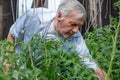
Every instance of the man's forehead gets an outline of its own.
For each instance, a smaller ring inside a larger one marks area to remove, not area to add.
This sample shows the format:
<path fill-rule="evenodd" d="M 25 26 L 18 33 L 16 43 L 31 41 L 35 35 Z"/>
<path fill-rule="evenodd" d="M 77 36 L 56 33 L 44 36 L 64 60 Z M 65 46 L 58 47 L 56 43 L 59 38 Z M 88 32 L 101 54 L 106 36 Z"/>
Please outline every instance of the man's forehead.
<path fill-rule="evenodd" d="M 79 20 L 85 20 L 86 16 L 82 13 L 79 14 L 75 11 L 71 11 L 68 16 L 69 18 Z"/>
<path fill-rule="evenodd" d="M 68 18 L 70 23 L 81 24 L 81 22 L 84 22 L 84 19 L 80 18 L 81 19 L 76 19 L 73 17 L 66 17 Z"/>

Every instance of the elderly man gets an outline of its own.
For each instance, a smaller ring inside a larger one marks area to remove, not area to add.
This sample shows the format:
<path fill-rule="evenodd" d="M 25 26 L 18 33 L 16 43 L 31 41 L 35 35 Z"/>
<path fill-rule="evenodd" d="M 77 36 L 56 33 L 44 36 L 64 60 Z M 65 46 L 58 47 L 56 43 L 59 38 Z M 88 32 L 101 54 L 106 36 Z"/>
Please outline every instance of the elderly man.
<path fill-rule="evenodd" d="M 92 68 L 94 69 L 96 74 L 99 76 L 100 80 L 104 80 L 105 75 L 106 75 L 105 71 L 101 70 L 96 64 L 93 60 L 89 60 L 92 59 L 92 58 L 87 47 L 86 46 L 85 42 L 79 30 L 79 29 L 83 24 L 86 18 L 86 12 L 82 4 L 76 0 L 65 0 L 58 8 L 57 12 L 51 11 L 47 9 L 43 8 L 37 8 L 29 10 L 26 14 L 21 17 L 11 26 L 10 31 L 8 35 L 8 39 L 12 41 L 13 42 L 15 42 L 15 39 L 18 39 L 20 41 L 29 42 L 31 39 L 33 34 L 38 34 L 45 37 L 46 40 L 53 39 L 61 38 L 61 39 L 65 41 L 66 40 L 70 42 L 70 43 L 74 45 L 76 50 L 79 55 L 79 56 L 90 57 L 88 58 L 90 59 L 86 58 L 83 59 L 85 64 L 88 68 Z M 20 50 L 20 45 L 17 45 L 16 50 L 16 52 L 19 52 Z"/>

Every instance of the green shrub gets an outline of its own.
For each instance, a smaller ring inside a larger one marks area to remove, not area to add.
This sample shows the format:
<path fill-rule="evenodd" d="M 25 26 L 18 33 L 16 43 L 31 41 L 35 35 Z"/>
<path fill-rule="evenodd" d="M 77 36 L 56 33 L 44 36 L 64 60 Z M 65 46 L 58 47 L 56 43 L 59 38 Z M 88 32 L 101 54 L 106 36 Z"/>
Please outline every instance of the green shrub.
<path fill-rule="evenodd" d="M 94 30 L 91 32 L 85 33 L 85 35 L 84 35 L 87 45 L 90 50 L 90 52 L 93 57 L 100 67 L 104 69 L 105 71 L 109 73 L 108 76 L 112 78 L 114 80 L 119 80 L 120 78 L 120 58 L 119 60 L 120 56 L 120 20 L 119 22 L 116 18 L 112 18 L 111 16 L 111 24 L 107 26 L 102 27 Z"/>
<path fill-rule="evenodd" d="M 15 79 L 22 80 L 97 80 L 97 77 L 95 77 L 92 69 L 87 69 L 81 60 L 80 57 L 79 58 L 74 50 L 72 53 L 70 53 L 66 52 L 63 48 L 64 44 L 60 41 L 62 40 L 53 40 L 45 41 L 45 39 L 37 35 L 35 35 L 30 42 L 31 43 L 25 43 L 21 42 L 21 51 L 19 54 L 14 51 L 9 52 L 9 49 L 7 49 L 7 45 L 15 47 L 14 44 L 10 43 L 10 42 L 5 40 L 0 42 L 1 47 L 0 48 L 1 50 L 0 55 L 0 80 L 17 80 Z M 13 65 L 12 66 L 9 70 L 8 72 L 4 73 L 2 71 L 5 66 L 3 65 L 4 61 L 8 61 L 6 62 Z M 70 49 L 72 49 L 71 46 Z M 8 55 L 5 55 L 6 54 Z"/>

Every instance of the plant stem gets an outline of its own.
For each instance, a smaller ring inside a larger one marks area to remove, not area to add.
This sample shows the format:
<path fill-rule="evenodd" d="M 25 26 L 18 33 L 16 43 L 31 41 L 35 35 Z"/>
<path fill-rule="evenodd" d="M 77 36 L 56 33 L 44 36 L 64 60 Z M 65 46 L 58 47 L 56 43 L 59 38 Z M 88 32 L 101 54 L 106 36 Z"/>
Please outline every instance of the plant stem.
<path fill-rule="evenodd" d="M 113 39 L 113 44 L 112 55 L 109 67 L 108 72 L 105 78 L 105 80 L 109 80 L 108 79 L 112 70 L 113 62 L 115 56 L 116 50 L 117 40 L 119 31 L 120 23 L 120 21 L 117 26 L 116 33 L 115 32 L 115 37 Z"/>
<path fill-rule="evenodd" d="M 33 63 L 32 57 L 31 53 L 32 55 L 31 51 L 32 53 L 30 46 L 31 45 L 28 45 L 29 49 L 29 52 L 31 63 L 32 68 L 34 69 L 34 64 Z"/>

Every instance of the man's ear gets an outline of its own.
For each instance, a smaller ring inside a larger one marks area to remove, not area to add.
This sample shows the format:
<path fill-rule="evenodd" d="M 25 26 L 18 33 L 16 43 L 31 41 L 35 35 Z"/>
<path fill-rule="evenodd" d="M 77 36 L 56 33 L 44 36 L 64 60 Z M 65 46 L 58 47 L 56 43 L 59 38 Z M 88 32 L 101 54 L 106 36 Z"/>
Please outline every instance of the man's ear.
<path fill-rule="evenodd" d="M 57 20 L 60 21 L 62 20 L 62 14 L 63 13 L 59 12 L 57 14 Z"/>

